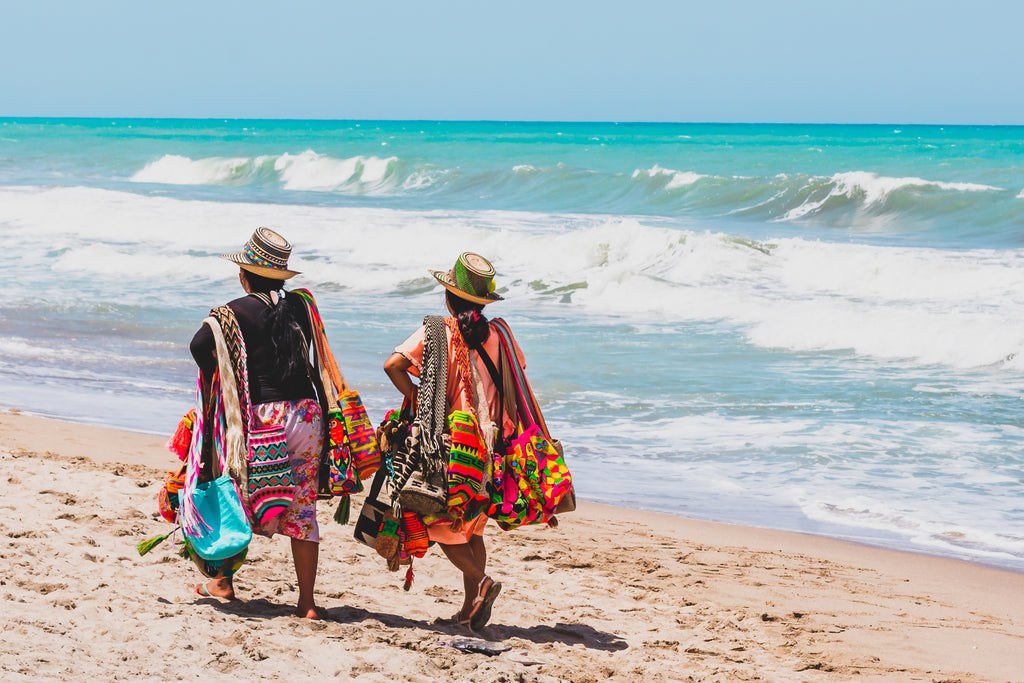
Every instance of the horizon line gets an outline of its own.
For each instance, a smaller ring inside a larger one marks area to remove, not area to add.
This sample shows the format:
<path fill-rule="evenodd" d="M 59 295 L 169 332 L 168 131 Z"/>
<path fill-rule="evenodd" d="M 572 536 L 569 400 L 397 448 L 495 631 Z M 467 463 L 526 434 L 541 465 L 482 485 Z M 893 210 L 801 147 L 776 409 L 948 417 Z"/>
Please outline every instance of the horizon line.
<path fill-rule="evenodd" d="M 936 123 L 902 122 L 774 121 L 703 121 L 607 120 L 533 119 L 439 119 L 417 118 L 344 118 L 312 117 L 307 118 L 263 116 L 246 117 L 228 116 L 188 116 L 132 115 L 101 116 L 93 115 L 80 116 L 68 115 L 12 115 L 2 114 L 0 121 L 19 120 L 63 120 L 114 121 L 144 120 L 151 121 L 264 121 L 297 122 L 301 121 L 340 122 L 436 123 L 495 124 L 511 123 L 530 124 L 636 125 L 737 125 L 758 126 L 769 125 L 792 126 L 909 126 L 932 127 L 1020 127 L 1024 124 L 998 123 Z"/>

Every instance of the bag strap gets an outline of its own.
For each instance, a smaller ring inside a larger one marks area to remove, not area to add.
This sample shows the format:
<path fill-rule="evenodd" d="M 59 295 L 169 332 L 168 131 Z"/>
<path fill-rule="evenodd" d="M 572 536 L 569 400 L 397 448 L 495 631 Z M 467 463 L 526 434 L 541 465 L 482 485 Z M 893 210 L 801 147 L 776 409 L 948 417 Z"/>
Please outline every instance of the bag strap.
<path fill-rule="evenodd" d="M 311 363 L 308 353 L 309 344 L 303 333 L 303 353 L 310 379 L 313 383 L 321 388 L 321 394 L 324 398 L 329 412 L 340 411 L 338 401 L 338 390 L 332 378 L 325 358 L 330 352 L 329 347 L 325 349 L 326 339 L 321 339 L 321 335 L 317 333 L 316 321 L 318 317 L 315 312 L 315 304 L 311 304 L 309 299 L 302 297 L 313 334 L 313 344 L 314 358 Z"/>
<path fill-rule="evenodd" d="M 202 322 L 211 328 L 215 343 L 221 392 L 223 398 L 226 427 L 224 443 L 224 452 L 228 473 L 241 485 L 245 482 L 247 488 L 247 468 L 245 443 L 239 394 L 229 352 L 222 328 L 216 318 L 210 316 Z M 214 465 L 212 475 L 215 480 L 219 475 L 220 467 L 219 457 L 211 457 Z M 248 387 L 244 385 L 243 389 L 247 392 Z"/>
<path fill-rule="evenodd" d="M 522 376 L 518 361 L 511 350 L 511 346 L 503 336 L 503 332 L 499 327 L 499 347 L 502 360 L 511 370 L 508 374 L 515 388 L 517 416 L 525 429 L 537 422 L 528 408 L 528 401 L 525 396 L 524 389 L 525 380 Z M 502 374 L 503 380 L 506 374 Z"/>
<path fill-rule="evenodd" d="M 329 346 L 322 321 L 315 300 L 310 292 L 305 289 L 298 289 L 290 291 L 300 297 L 305 301 L 310 323 L 312 336 L 319 364 L 325 369 L 330 380 L 338 394 L 348 391 L 349 388 Z"/>
<path fill-rule="evenodd" d="M 482 345 L 479 343 L 471 347 L 482 360 L 487 369 L 498 392 L 500 405 L 499 410 L 499 418 L 497 424 L 499 438 L 504 438 L 505 393 L 502 377 L 498 370 Z M 478 416 L 478 423 L 482 423 L 481 416 Z"/>
<path fill-rule="evenodd" d="M 319 317 L 314 300 L 308 290 L 292 290 L 297 292 L 303 302 L 313 339 L 313 358 L 311 362 L 309 352 L 310 344 L 300 327 L 300 335 L 302 339 L 302 353 L 309 378 L 314 387 L 319 387 L 318 393 L 323 414 L 321 422 L 322 434 L 322 444 L 319 456 L 318 477 L 318 497 L 326 498 L 328 494 L 334 495 L 330 485 L 330 463 L 328 457 L 331 447 L 329 413 L 340 411 L 337 399 L 337 390 L 323 360 L 325 355 L 323 347 L 326 342 L 326 337 L 321 341 L 322 324 L 318 330 L 317 323 Z"/>
<path fill-rule="evenodd" d="M 519 408 L 521 417 L 525 412 L 532 424 L 537 424 L 545 436 L 550 439 L 550 435 L 541 411 L 523 370 L 514 351 L 515 345 L 511 332 L 506 322 L 500 318 L 492 320 L 499 332 L 501 344 L 509 362 L 522 402 Z"/>

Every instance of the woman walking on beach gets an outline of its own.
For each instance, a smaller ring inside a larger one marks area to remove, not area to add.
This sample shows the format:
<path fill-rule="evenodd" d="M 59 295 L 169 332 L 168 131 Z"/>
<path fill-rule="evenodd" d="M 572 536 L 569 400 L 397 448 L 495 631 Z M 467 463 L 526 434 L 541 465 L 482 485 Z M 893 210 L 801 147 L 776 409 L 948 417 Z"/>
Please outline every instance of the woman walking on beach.
<path fill-rule="evenodd" d="M 250 408 L 252 429 L 283 426 L 295 497 L 286 506 L 283 502 L 261 521 L 252 517 L 252 532 L 269 537 L 277 533 L 290 537 L 299 594 L 295 615 L 304 618 L 321 618 L 312 596 L 317 572 L 319 533 L 316 516 L 319 465 L 324 436 L 321 406 L 307 367 L 308 342 L 312 337 L 304 301 L 297 294 L 283 292 L 284 281 L 298 274 L 287 267 L 291 249 L 289 242 L 273 230 L 258 227 L 241 252 L 222 256 L 239 266 L 239 281 L 246 295 L 230 302 L 219 310 L 236 332 L 234 336 L 226 329 L 223 337 L 237 340 L 240 332 L 241 341 L 227 344 L 232 366 L 243 379 L 247 379 L 248 395 L 238 398 Z M 200 370 L 203 387 L 209 387 L 218 364 L 214 334 L 208 325 L 203 325 L 194 337 L 189 348 Z M 232 567 L 218 577 L 194 588 L 198 595 L 235 599 Z"/>
<path fill-rule="evenodd" d="M 453 411 L 477 412 L 471 398 L 477 390 L 477 404 L 486 403 L 487 415 L 476 415 L 479 425 L 501 423 L 500 432 L 505 437 L 514 436 L 516 426 L 512 418 L 502 410 L 500 395 L 481 352 L 487 356 L 493 367 L 500 363 L 500 334 L 482 313 L 485 305 L 503 299 L 494 292 L 494 269 L 490 262 L 478 254 L 463 253 L 450 271 L 430 271 L 436 280 L 446 289 L 446 305 L 451 317 L 445 320 L 445 332 L 448 345 L 444 415 L 451 415 Z M 428 537 L 439 544 L 446 556 L 463 574 L 465 594 L 464 602 L 451 621 L 475 630 L 484 626 L 490 618 L 491 607 L 502 586 L 485 573 L 487 556 L 483 533 L 489 517 L 481 510 L 475 517 L 431 523 L 426 519 Z M 397 389 L 414 405 L 417 388 L 410 375 L 420 377 L 424 362 L 425 327 L 421 327 L 395 349 L 384 365 L 385 371 Z M 514 352 L 520 365 L 525 367 L 521 351 L 513 341 Z M 474 385 L 483 389 L 482 398 Z M 468 366 L 475 362 L 475 369 Z"/>

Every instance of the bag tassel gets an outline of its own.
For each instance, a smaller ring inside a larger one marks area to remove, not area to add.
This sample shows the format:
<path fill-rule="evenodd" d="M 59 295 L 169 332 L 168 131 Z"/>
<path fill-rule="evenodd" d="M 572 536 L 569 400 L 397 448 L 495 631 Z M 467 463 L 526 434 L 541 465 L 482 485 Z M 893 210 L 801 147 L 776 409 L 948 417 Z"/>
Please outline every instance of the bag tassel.
<path fill-rule="evenodd" d="M 137 544 L 135 547 L 140 556 L 144 556 L 154 548 L 170 536 L 171 532 L 159 535 L 144 540 Z"/>
<path fill-rule="evenodd" d="M 351 506 L 350 501 L 350 496 L 342 496 L 333 518 L 338 523 L 344 525 L 348 524 L 350 515 L 350 510 Z"/>
<path fill-rule="evenodd" d="M 410 591 L 412 585 L 414 580 L 414 576 L 412 562 L 412 558 L 410 558 L 409 568 L 408 568 L 403 586 L 403 590 L 407 592 Z"/>

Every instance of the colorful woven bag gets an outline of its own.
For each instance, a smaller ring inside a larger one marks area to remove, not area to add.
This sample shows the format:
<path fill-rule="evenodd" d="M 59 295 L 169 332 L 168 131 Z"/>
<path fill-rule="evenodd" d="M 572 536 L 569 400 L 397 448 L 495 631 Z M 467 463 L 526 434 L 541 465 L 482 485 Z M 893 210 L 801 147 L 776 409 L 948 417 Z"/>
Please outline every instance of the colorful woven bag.
<path fill-rule="evenodd" d="M 253 522 L 263 526 L 285 511 L 294 499 L 295 486 L 287 450 L 287 440 L 283 425 L 260 425 L 249 393 L 247 352 L 241 330 L 230 307 L 222 306 L 211 312 L 222 328 L 222 334 L 214 333 L 220 366 L 222 357 L 230 357 L 232 362 L 230 367 L 225 363 L 220 372 L 224 376 L 222 387 L 227 402 L 237 403 L 237 409 L 226 410 L 226 419 L 229 429 L 234 421 L 240 437 L 243 430 L 239 420 L 244 420 L 245 452 L 244 476 L 237 479 L 243 493 L 243 502 Z M 268 306 L 274 305 L 268 297 L 260 296 Z"/>
<path fill-rule="evenodd" d="M 356 474 L 361 481 L 372 476 L 381 465 L 381 458 L 374 428 L 369 418 L 360 396 L 357 392 L 347 388 L 338 395 L 338 401 L 341 406 L 350 457 Z"/>
<path fill-rule="evenodd" d="M 298 289 L 291 291 L 300 296 L 305 302 L 312 332 L 317 365 L 328 404 L 328 422 L 331 491 L 339 495 L 347 495 L 358 489 L 357 481 L 366 479 L 374 475 L 381 465 L 381 456 L 374 428 L 358 393 L 348 387 L 328 343 L 323 324 L 314 298 L 308 290 Z"/>
<path fill-rule="evenodd" d="M 163 485 L 158 493 L 158 507 L 160 515 L 167 521 L 173 523 L 177 521 L 177 514 L 180 507 L 180 492 L 184 486 L 186 471 L 186 466 L 182 465 L 178 470 L 168 472 Z"/>
<path fill-rule="evenodd" d="M 504 530 L 527 524 L 545 523 L 557 511 L 567 497 L 574 501 L 571 476 L 561 451 L 551 440 L 538 405 L 514 352 L 511 331 L 502 319 L 494 319 L 495 326 L 500 335 L 503 362 L 512 369 L 512 377 L 516 386 L 519 427 L 517 436 L 510 444 L 504 458 L 504 470 L 499 480 L 501 485 L 493 491 L 489 513 Z"/>
<path fill-rule="evenodd" d="M 448 420 L 451 436 L 451 444 L 447 475 L 447 507 L 462 509 L 476 497 L 485 477 L 487 465 L 487 448 L 480 434 L 476 418 L 470 413 L 456 410 L 449 415 Z"/>
<path fill-rule="evenodd" d="M 346 433 L 344 417 L 342 411 L 328 394 L 328 401 L 329 405 L 327 419 L 329 444 L 327 453 L 328 457 L 329 487 L 332 494 L 337 495 L 349 495 L 357 490 L 359 479 L 353 468 L 352 458 Z"/>
<path fill-rule="evenodd" d="M 205 444 L 203 424 L 205 417 L 199 419 L 197 410 L 197 420 L 189 453 L 184 487 L 181 494 L 180 522 L 183 533 L 190 549 L 194 554 L 207 561 L 225 560 L 245 552 L 251 539 L 251 529 L 237 485 L 231 477 L 221 472 L 221 463 L 211 444 Z M 210 326 L 216 335 L 221 331 L 215 320 Z M 200 390 L 197 404 L 202 407 L 204 403 Z"/>

